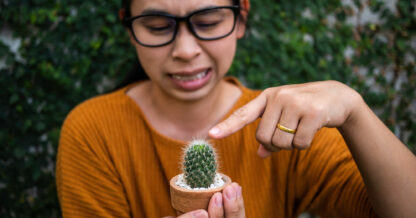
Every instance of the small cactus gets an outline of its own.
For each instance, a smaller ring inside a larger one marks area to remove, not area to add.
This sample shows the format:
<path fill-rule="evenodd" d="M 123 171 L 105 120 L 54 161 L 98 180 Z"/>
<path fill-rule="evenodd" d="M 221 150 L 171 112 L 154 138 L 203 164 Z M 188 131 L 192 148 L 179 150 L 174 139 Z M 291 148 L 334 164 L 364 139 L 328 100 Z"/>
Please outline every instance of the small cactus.
<path fill-rule="evenodd" d="M 185 151 L 184 163 L 183 164 L 184 177 L 187 184 L 192 188 L 207 188 L 214 183 L 214 179 L 216 174 L 217 167 L 216 160 L 216 156 L 214 151 L 211 145 L 207 142 L 203 140 L 193 140 L 188 146 Z"/>

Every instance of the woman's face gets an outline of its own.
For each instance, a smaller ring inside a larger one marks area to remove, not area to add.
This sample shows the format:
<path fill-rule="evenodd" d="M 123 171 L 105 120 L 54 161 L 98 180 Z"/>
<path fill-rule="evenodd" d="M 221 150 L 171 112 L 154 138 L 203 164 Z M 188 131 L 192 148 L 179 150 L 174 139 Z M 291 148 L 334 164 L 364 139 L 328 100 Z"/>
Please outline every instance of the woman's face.
<path fill-rule="evenodd" d="M 159 47 L 146 47 L 139 44 L 132 38 L 131 42 L 135 46 L 141 65 L 157 89 L 159 89 L 170 97 L 184 101 L 189 101 L 198 100 L 209 94 L 228 71 L 235 55 L 237 39 L 244 35 L 245 27 L 243 23 L 237 21 L 236 27 L 232 33 L 226 37 L 217 40 L 207 41 L 197 39 L 190 31 L 184 22 L 179 23 L 179 27 L 175 40 L 169 44 Z M 131 6 L 131 12 L 132 16 L 142 15 L 145 11 L 157 11 L 176 16 L 185 16 L 194 11 L 214 6 L 232 6 L 231 0 L 179 0 L 133 0 Z"/>

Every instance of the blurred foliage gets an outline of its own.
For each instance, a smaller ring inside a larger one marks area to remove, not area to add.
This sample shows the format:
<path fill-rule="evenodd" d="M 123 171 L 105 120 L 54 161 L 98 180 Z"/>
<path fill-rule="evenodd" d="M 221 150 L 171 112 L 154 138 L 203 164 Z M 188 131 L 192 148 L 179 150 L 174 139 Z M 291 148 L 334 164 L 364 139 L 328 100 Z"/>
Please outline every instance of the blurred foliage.
<path fill-rule="evenodd" d="M 405 144 L 415 153 L 416 149 L 416 11 L 416 1 L 372 0 L 353 0 L 283 1 L 261 0 L 251 2 L 253 10 L 249 19 L 249 28 L 246 39 L 242 40 L 231 73 L 245 82 L 249 87 L 258 88 L 263 88 L 291 83 L 301 83 L 310 81 L 331 79 L 346 83 L 361 93 L 366 101 L 376 113 Z"/>
<path fill-rule="evenodd" d="M 56 154 L 60 128 L 66 115 L 75 105 L 92 96 L 111 90 L 132 67 L 136 58 L 125 30 L 119 23 L 117 13 L 121 0 L 98 1 L 84 0 L 0 0 L 0 85 L 2 89 L 0 101 L 0 127 L 0 217 L 60 217 L 54 177 Z M 400 1 L 392 8 L 379 0 L 359 1 L 320 0 L 314 1 L 286 1 L 258 0 L 251 1 L 252 7 L 247 35 L 239 44 L 239 49 L 230 72 L 252 88 L 262 88 L 290 83 L 300 83 L 309 81 L 333 79 L 347 83 L 361 93 L 367 102 L 402 141 L 415 151 L 416 137 L 416 69 L 415 65 L 416 37 L 416 20 L 415 3 L 411 1 Z M 365 13 L 374 13 L 379 17 L 374 21 L 362 22 Z"/>

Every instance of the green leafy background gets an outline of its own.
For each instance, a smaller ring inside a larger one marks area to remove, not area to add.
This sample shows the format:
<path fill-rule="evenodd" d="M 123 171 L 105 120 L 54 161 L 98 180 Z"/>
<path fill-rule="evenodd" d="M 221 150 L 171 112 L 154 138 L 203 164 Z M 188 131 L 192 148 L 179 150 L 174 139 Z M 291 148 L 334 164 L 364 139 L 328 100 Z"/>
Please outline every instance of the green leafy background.
<path fill-rule="evenodd" d="M 95 1 L 89 0 L 0 0 L 0 7 L 0 115 L 0 217 L 60 217 L 60 211 L 56 193 L 55 176 L 55 161 L 60 128 L 67 113 L 77 104 L 90 97 L 111 90 L 131 68 L 136 57 L 125 30 L 118 21 L 117 11 L 120 5 L 120 0 Z M 239 42 L 239 49 L 230 73 L 239 78 L 249 87 L 258 88 L 311 81 L 332 79 L 344 82 L 360 92 L 375 112 L 410 149 L 415 153 L 416 139 L 416 69 L 415 65 L 416 49 L 416 22 L 415 1 L 340 0 L 292 1 L 253 0 L 247 36 Z"/>

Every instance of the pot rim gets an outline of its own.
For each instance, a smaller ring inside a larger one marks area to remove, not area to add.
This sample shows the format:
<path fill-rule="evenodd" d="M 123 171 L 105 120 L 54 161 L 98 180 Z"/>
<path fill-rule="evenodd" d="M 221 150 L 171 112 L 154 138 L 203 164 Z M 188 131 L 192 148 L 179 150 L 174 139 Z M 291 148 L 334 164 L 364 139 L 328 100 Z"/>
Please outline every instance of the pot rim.
<path fill-rule="evenodd" d="M 231 179 L 226 175 L 222 173 L 217 173 L 222 176 L 221 177 L 221 178 L 224 182 L 224 184 L 222 186 L 214 188 L 211 188 L 199 190 L 188 189 L 177 185 L 176 182 L 178 178 L 179 174 L 173 177 L 170 181 L 170 186 L 175 187 L 175 189 L 177 189 L 184 192 L 196 192 L 203 193 L 216 192 L 220 191 L 225 188 L 226 185 L 231 184 Z"/>

